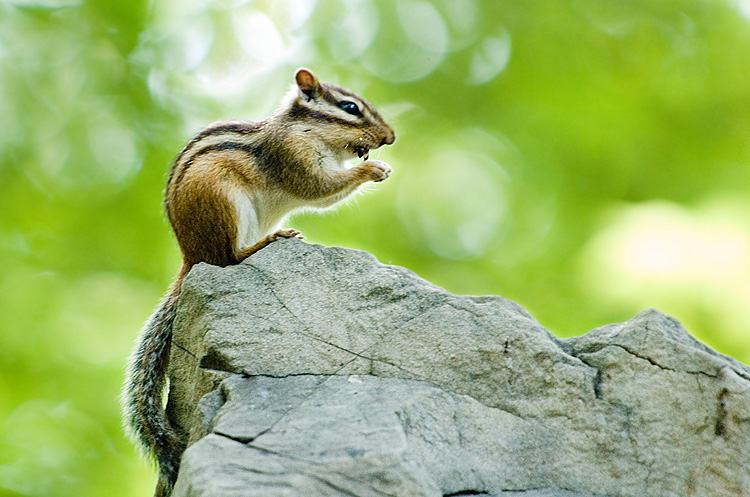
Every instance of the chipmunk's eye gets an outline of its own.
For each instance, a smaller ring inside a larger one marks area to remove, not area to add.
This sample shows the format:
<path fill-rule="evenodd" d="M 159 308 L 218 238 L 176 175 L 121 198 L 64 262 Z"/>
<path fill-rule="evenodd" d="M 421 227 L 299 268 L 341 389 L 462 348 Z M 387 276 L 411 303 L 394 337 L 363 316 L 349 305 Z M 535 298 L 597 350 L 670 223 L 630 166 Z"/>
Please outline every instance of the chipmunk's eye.
<path fill-rule="evenodd" d="M 362 113 L 356 103 L 349 101 L 342 101 L 338 103 L 340 108 L 346 112 L 355 116 L 361 117 Z"/>

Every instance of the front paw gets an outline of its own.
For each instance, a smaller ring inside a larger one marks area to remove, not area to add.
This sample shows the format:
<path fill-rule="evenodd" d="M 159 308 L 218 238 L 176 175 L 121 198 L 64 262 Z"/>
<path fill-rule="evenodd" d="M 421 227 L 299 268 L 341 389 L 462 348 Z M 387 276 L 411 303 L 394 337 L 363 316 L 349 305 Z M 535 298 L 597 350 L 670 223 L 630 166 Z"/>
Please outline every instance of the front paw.
<path fill-rule="evenodd" d="M 359 166 L 365 170 L 368 175 L 368 179 L 375 182 L 379 182 L 388 178 L 392 170 L 392 168 L 385 162 L 378 160 L 367 160 Z"/>

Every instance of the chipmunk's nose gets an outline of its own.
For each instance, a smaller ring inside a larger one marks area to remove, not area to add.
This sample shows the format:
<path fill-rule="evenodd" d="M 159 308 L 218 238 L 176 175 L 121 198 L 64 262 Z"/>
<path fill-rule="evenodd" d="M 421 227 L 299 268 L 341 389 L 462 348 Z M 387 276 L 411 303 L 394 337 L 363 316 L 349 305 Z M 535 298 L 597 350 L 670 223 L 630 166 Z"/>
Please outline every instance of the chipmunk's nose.
<path fill-rule="evenodd" d="M 389 128 L 387 132 L 383 138 L 380 144 L 380 146 L 386 145 L 390 145 L 394 143 L 396 138 L 395 134 L 393 130 Z"/>

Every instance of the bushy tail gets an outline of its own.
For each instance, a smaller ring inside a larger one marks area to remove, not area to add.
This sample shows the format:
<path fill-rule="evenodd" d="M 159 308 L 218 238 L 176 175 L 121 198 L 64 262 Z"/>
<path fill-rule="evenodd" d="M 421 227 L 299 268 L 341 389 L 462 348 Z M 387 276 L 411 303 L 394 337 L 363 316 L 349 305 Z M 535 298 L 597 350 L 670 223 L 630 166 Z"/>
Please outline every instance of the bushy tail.
<path fill-rule="evenodd" d="M 157 495 L 169 495 L 177 477 L 181 455 L 185 448 L 185 442 L 167 417 L 162 404 L 162 398 L 169 361 L 172 338 L 172 332 L 181 285 L 188 268 L 183 267 L 168 293 L 154 313 L 145 324 L 130 360 L 127 377 L 122 398 L 125 425 L 132 437 L 143 449 L 146 454 L 157 459 L 160 473 Z"/>

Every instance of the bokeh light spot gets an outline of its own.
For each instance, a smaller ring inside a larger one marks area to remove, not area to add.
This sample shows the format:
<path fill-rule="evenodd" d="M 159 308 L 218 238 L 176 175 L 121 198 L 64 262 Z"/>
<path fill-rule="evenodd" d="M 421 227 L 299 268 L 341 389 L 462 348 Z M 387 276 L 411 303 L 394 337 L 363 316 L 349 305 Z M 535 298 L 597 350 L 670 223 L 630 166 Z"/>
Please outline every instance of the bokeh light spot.
<path fill-rule="evenodd" d="M 136 171 L 140 164 L 133 135 L 128 128 L 113 120 L 106 119 L 89 128 L 89 142 L 93 156 L 98 167 L 100 181 L 113 184 L 122 182 L 129 175 Z"/>
<path fill-rule="evenodd" d="M 400 183 L 399 198 L 399 214 L 410 230 L 426 241 L 431 251 L 442 257 L 456 260 L 477 258 L 486 253 L 499 234 L 502 222 L 507 210 L 507 199 L 504 192 L 507 177 L 499 164 L 490 157 L 481 153 L 449 148 L 436 152 L 425 161 L 429 168 L 427 173 L 406 173 Z"/>
<path fill-rule="evenodd" d="M 265 65 L 272 64 L 282 58 L 285 50 L 285 44 L 281 34 L 271 19 L 265 14 L 249 10 L 243 10 L 233 15 L 232 20 L 235 37 L 247 55 Z"/>
<path fill-rule="evenodd" d="M 340 63 L 348 61 L 360 56 L 371 46 L 380 26 L 380 20 L 378 11 L 370 1 L 364 0 L 352 0 L 343 3 L 341 7 L 343 11 L 343 20 L 327 27 L 324 36 L 327 47 L 333 59 Z"/>
<path fill-rule="evenodd" d="M 395 7 L 399 26 L 392 26 L 387 32 L 380 35 L 377 40 L 379 44 L 378 48 L 368 50 L 362 59 L 363 66 L 375 76 L 388 82 L 401 83 L 420 80 L 432 73 L 443 61 L 447 52 L 449 39 L 447 27 L 441 15 L 433 5 L 423 1 L 399 1 Z"/>
<path fill-rule="evenodd" d="M 606 225 L 591 240 L 581 253 L 581 271 L 586 289 L 595 298 L 639 309 L 653 306 L 687 320 L 709 317 L 711 321 L 735 333 L 734 340 L 750 345 L 750 228 L 746 214 L 750 209 L 746 201 L 725 200 L 721 202 L 708 202 L 692 209 L 665 202 L 650 202 L 618 208 L 609 218 Z"/>
<path fill-rule="evenodd" d="M 469 84 L 477 85 L 486 83 L 494 78 L 503 71 L 510 61 L 511 53 L 511 39 L 510 35 L 507 31 L 503 31 L 497 36 L 489 37 L 482 41 L 480 45 L 474 53 L 471 60 L 468 81 Z"/>
<path fill-rule="evenodd" d="M 401 26 L 407 36 L 414 45 L 427 51 L 442 54 L 447 50 L 448 36 L 446 25 L 441 15 L 433 5 L 425 1 L 398 1 L 397 10 Z"/>

